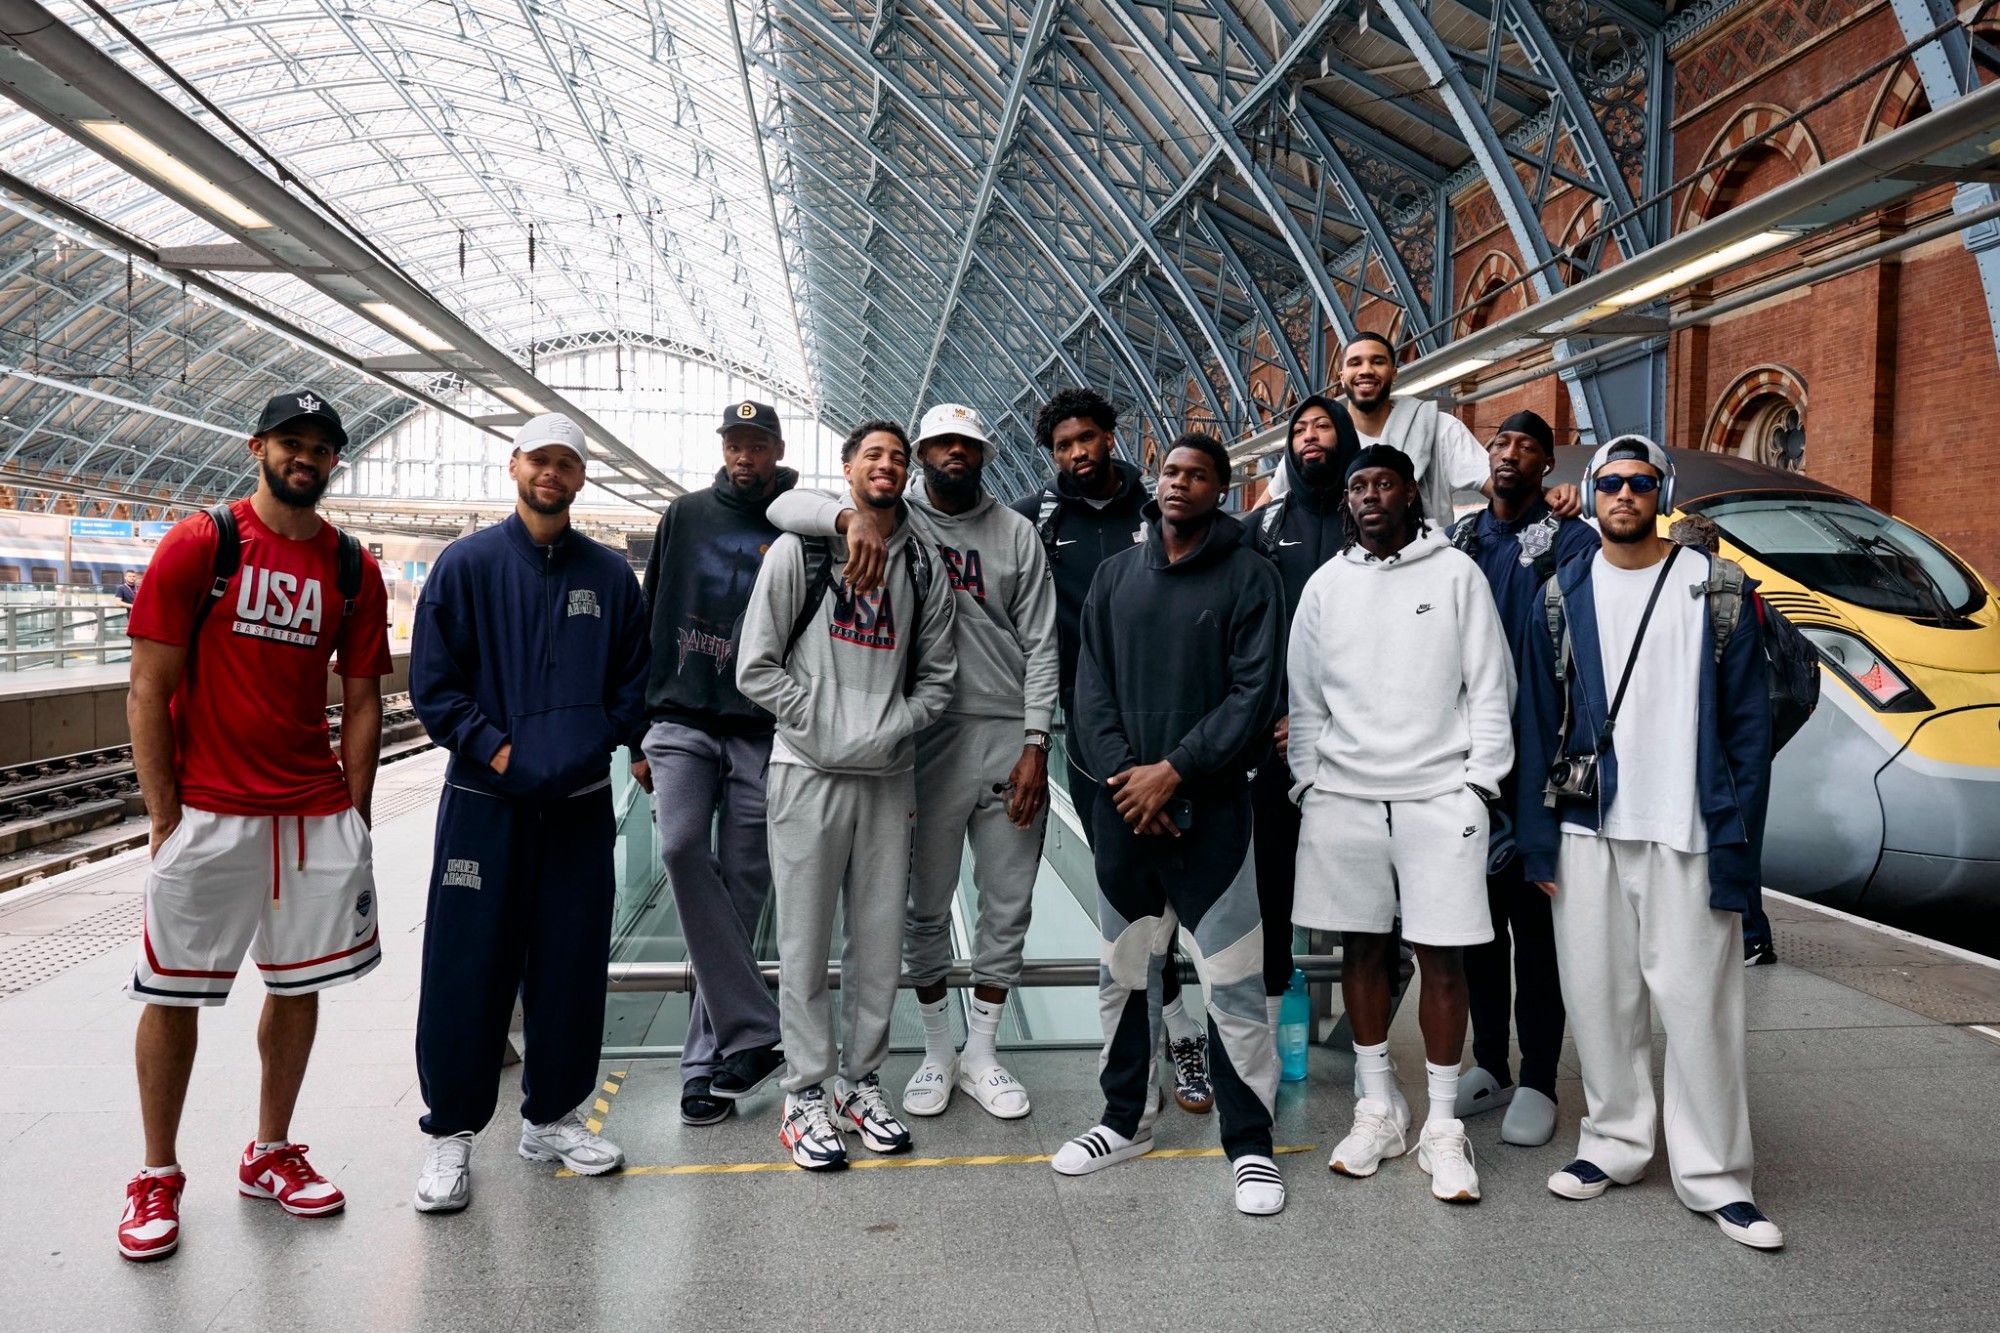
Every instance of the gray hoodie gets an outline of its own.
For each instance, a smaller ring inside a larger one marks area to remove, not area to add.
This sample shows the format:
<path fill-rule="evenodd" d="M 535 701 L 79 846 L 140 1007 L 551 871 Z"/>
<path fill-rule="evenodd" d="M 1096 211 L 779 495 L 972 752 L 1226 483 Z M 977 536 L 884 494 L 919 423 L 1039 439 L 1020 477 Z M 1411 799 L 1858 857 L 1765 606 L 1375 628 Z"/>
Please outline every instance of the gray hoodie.
<path fill-rule="evenodd" d="M 908 515 L 889 539 L 890 564 L 885 586 L 865 598 L 850 595 L 839 578 L 848 557 L 844 539 L 832 537 L 834 583 L 785 662 L 786 642 L 807 590 L 801 538 L 786 532 L 767 552 L 744 616 L 737 682 L 742 695 L 771 712 L 777 721 L 771 762 L 795 764 L 825 772 L 871 775 L 899 773 L 914 767 L 914 735 L 938 719 L 951 699 L 956 666 L 953 599 L 934 558 L 929 597 L 919 607 L 906 549 L 914 535 Z M 914 690 L 905 697 L 906 658 L 914 648 L 919 658 Z"/>
<path fill-rule="evenodd" d="M 947 515 L 930 505 L 920 484 L 909 493 L 913 527 L 935 547 L 941 571 L 956 592 L 955 642 L 958 670 L 948 716 L 1021 718 L 1025 729 L 1049 731 L 1057 693 L 1060 665 L 1055 593 L 1047 555 L 1031 521 L 986 494 L 965 514 Z M 784 531 L 813 535 L 833 535 L 839 512 L 853 507 L 851 499 L 795 489 L 772 502 L 768 520 Z"/>

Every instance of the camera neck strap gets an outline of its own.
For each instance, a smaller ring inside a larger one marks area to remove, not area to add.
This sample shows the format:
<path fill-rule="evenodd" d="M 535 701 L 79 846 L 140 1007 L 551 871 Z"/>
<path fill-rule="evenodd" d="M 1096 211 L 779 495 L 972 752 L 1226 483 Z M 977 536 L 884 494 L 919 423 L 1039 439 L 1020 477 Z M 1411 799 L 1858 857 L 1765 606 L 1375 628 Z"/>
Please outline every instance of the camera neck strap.
<path fill-rule="evenodd" d="M 1673 563 L 1681 548 L 1674 544 L 1664 560 L 1643 611 L 1615 694 L 1598 738 L 1597 752 L 1601 754 L 1609 742 L 1632 676 L 1647 629 Z"/>

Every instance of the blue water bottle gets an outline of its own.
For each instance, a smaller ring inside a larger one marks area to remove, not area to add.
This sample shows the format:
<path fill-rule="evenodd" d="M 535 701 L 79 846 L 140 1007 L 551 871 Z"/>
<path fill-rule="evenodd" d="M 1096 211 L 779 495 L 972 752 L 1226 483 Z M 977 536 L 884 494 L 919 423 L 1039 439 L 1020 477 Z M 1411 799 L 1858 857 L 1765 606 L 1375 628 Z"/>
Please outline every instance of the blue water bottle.
<path fill-rule="evenodd" d="M 1285 1082 L 1303 1082 L 1307 1076 L 1307 1055 L 1310 1020 L 1310 1005 L 1304 972 L 1295 968 L 1280 1005 L 1276 1041 L 1281 1067 L 1281 1080 Z"/>

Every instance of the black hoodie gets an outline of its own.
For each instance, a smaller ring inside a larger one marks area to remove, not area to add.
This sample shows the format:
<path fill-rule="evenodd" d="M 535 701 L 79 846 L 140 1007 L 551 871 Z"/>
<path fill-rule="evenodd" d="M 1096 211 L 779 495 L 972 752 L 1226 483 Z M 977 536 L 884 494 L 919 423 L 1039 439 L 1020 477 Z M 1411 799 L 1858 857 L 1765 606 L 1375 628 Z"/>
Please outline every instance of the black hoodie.
<path fill-rule="evenodd" d="M 1115 457 L 1111 463 L 1119 485 L 1111 500 L 1101 505 L 1083 497 L 1067 475 L 1059 473 L 1052 484 L 1013 503 L 1012 507 L 1033 522 L 1039 518 L 1044 495 L 1054 494 L 1058 507 L 1053 519 L 1053 542 L 1045 540 L 1057 596 L 1060 661 L 1059 694 L 1065 716 L 1073 716 L 1082 609 L 1099 566 L 1110 557 L 1131 549 L 1141 538 L 1146 527 L 1142 511 L 1149 499 L 1139 467 Z"/>
<path fill-rule="evenodd" d="M 780 533 L 765 518 L 770 501 L 798 483 L 797 472 L 781 467 L 770 495 L 745 498 L 719 469 L 714 486 L 676 499 L 661 518 L 644 579 L 651 626 L 652 656 L 645 697 L 649 720 L 669 720 L 717 735 L 769 735 L 774 725 L 771 715 L 743 697 L 736 684 L 736 648 L 739 627 L 766 550 Z"/>
<path fill-rule="evenodd" d="M 1336 423 L 1337 440 L 1326 470 L 1326 486 L 1307 485 L 1294 451 L 1288 443 L 1279 466 L 1285 481 L 1284 494 L 1268 503 L 1274 517 L 1260 509 L 1247 520 L 1257 533 L 1256 546 L 1276 563 L 1283 581 L 1287 616 L 1295 613 L 1306 582 L 1322 565 L 1336 556 L 1343 545 L 1344 474 L 1360 446 L 1345 406 L 1315 394 L 1302 401 L 1291 414 L 1293 427 L 1306 408 L 1317 405 L 1328 411 Z"/>
<path fill-rule="evenodd" d="M 1071 743 L 1086 774 L 1100 781 L 1135 765 L 1168 760 L 1181 776 L 1183 793 L 1209 797 L 1242 788 L 1249 768 L 1267 752 L 1272 728 L 1284 704 L 1283 669 L 1287 628 L 1282 589 L 1276 569 L 1245 543 L 1246 528 L 1233 517 L 1218 513 L 1200 547 L 1179 561 L 1169 564 L 1160 533 L 1158 507 L 1148 502 L 1144 544 L 1103 563 L 1082 614 L 1082 649 Z"/>

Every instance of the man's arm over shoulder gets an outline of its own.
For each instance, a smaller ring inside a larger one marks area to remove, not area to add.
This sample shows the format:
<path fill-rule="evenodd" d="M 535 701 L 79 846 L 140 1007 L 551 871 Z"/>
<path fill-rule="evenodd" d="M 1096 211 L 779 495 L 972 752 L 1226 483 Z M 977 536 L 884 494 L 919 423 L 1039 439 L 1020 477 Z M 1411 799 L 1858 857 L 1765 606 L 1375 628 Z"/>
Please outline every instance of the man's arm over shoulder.
<path fill-rule="evenodd" d="M 838 536 L 838 517 L 842 511 L 854 507 L 851 499 L 832 495 L 818 490 L 794 488 L 776 497 L 767 508 L 766 515 L 769 522 L 782 531 L 803 536 Z"/>

